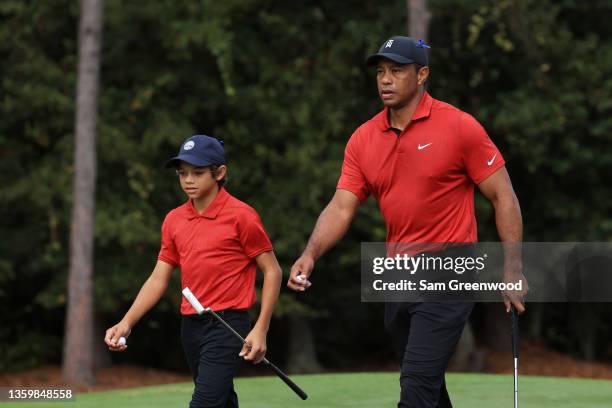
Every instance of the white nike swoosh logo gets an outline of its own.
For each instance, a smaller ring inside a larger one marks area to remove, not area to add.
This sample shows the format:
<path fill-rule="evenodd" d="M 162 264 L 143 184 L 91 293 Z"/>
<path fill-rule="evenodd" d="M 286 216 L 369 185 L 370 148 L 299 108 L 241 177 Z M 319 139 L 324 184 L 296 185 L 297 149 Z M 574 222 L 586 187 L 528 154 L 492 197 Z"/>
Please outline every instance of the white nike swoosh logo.
<path fill-rule="evenodd" d="M 491 160 L 487 161 L 488 166 L 491 166 L 494 162 L 496 158 L 496 153 L 492 158 Z"/>
<path fill-rule="evenodd" d="M 431 145 L 433 143 L 429 143 L 424 145 L 419 144 L 418 146 L 418 150 L 422 150 Z"/>

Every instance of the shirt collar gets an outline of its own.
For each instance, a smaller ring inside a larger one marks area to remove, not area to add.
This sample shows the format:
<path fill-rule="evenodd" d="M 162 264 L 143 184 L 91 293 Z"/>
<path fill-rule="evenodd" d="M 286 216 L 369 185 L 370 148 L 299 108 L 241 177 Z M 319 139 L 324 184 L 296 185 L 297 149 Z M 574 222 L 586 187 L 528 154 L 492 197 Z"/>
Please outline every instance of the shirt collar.
<path fill-rule="evenodd" d="M 187 218 L 190 220 L 195 218 L 202 217 L 210 219 L 215 219 L 219 213 L 223 208 L 230 196 L 225 189 L 221 187 L 218 192 L 216 196 L 202 214 L 198 213 L 194 206 L 191 199 L 187 201 L 184 205 L 187 212 Z"/>
<path fill-rule="evenodd" d="M 433 102 L 433 98 L 425 91 L 414 112 L 411 119 L 413 121 L 429 117 L 431 110 Z M 390 130 L 391 126 L 389 122 L 389 108 L 385 107 L 377 116 L 382 129 L 384 131 Z"/>
<path fill-rule="evenodd" d="M 433 98 L 425 91 L 412 117 L 412 121 L 420 119 L 429 117 L 431 110 L 433 102 Z"/>

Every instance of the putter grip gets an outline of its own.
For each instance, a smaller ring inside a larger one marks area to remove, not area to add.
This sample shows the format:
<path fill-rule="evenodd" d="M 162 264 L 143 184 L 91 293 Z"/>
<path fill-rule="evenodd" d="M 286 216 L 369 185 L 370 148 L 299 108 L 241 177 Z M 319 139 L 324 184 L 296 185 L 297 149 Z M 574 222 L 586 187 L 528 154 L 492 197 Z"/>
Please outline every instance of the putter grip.
<path fill-rule="evenodd" d="M 511 309 L 511 321 L 512 329 L 511 327 L 512 347 L 512 351 L 515 358 L 519 358 L 519 347 L 518 343 L 519 333 L 518 314 L 515 308 L 513 306 Z"/>
<path fill-rule="evenodd" d="M 185 287 L 182 292 L 182 293 L 198 314 L 203 314 L 205 310 L 204 311 L 204 307 L 201 304 L 193 294 L 188 287 Z"/>
<path fill-rule="evenodd" d="M 271 368 L 276 374 L 280 378 L 303 400 L 306 400 L 308 397 L 306 393 L 296 384 L 283 372 L 276 366 L 273 363 L 266 359 L 262 361 Z"/>

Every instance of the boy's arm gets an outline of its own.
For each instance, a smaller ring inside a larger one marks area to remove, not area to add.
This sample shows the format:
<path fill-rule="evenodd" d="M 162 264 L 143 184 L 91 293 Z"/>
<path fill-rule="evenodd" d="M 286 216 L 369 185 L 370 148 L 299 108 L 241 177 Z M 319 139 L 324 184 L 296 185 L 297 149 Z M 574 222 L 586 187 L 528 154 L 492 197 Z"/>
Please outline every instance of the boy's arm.
<path fill-rule="evenodd" d="M 261 299 L 261 307 L 258 319 L 253 328 L 246 338 L 247 343 L 243 347 L 239 355 L 244 357 L 244 359 L 258 363 L 264 358 L 267 349 L 266 342 L 266 338 L 274 308 L 279 295 L 282 278 L 282 271 L 273 251 L 267 251 L 255 257 L 256 262 L 264 277 Z"/>
<path fill-rule="evenodd" d="M 106 331 L 105 342 L 111 351 L 123 351 L 128 347 L 116 345 L 120 337 L 127 337 L 136 323 L 158 302 L 166 290 L 175 266 L 160 260 L 158 260 L 154 269 L 150 276 L 143 285 L 132 305 L 121 321 Z"/>

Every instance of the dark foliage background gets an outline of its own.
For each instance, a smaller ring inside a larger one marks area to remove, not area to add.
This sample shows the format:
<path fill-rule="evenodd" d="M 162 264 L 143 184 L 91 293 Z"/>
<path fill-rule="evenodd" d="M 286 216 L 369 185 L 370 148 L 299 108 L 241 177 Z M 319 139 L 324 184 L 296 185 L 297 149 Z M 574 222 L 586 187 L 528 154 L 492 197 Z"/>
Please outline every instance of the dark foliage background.
<path fill-rule="evenodd" d="M 96 325 L 101 331 L 123 315 L 154 265 L 159 243 L 159 230 L 164 214 L 184 200 L 174 175 L 161 166 L 187 136 L 200 132 L 224 139 L 230 163 L 228 191 L 255 207 L 264 221 L 286 274 L 303 247 L 318 215 L 334 191 L 346 141 L 354 129 L 380 109 L 372 72 L 363 65 L 364 58 L 390 36 L 405 32 L 405 1 L 394 1 L 382 7 L 374 2 L 253 0 L 128 2 L 106 1 L 98 144 L 95 286 Z M 612 5 L 606 1 L 542 1 L 438 0 L 430 2 L 431 94 L 478 117 L 503 152 L 522 207 L 527 241 L 609 241 L 612 237 L 612 40 Z M 0 3 L 0 234 L 0 339 L 0 370 L 15 370 L 60 360 L 65 310 L 71 194 L 78 3 L 65 0 L 51 2 L 7 0 Z M 347 238 L 318 264 L 313 287 L 307 296 L 297 296 L 284 289 L 269 341 L 273 359 L 287 362 L 291 317 L 301 316 L 311 327 L 318 359 L 327 368 L 352 368 L 391 361 L 392 355 L 382 324 L 382 306 L 359 303 L 359 241 L 384 240 L 385 232 L 376 204 L 371 200 L 364 205 Z M 610 305 L 543 305 L 523 319 L 529 335 L 554 348 L 590 359 L 612 359 Z M 131 352 L 113 359 L 172 369 L 185 369 L 178 338 L 179 273 L 161 303 L 137 326 L 130 339 Z M 479 197 L 477 201 L 480 240 L 497 240 L 491 207 Z M 477 338 L 482 344 L 485 321 L 476 311 L 473 324 Z M 585 346 L 583 333 L 592 334 Z"/>

